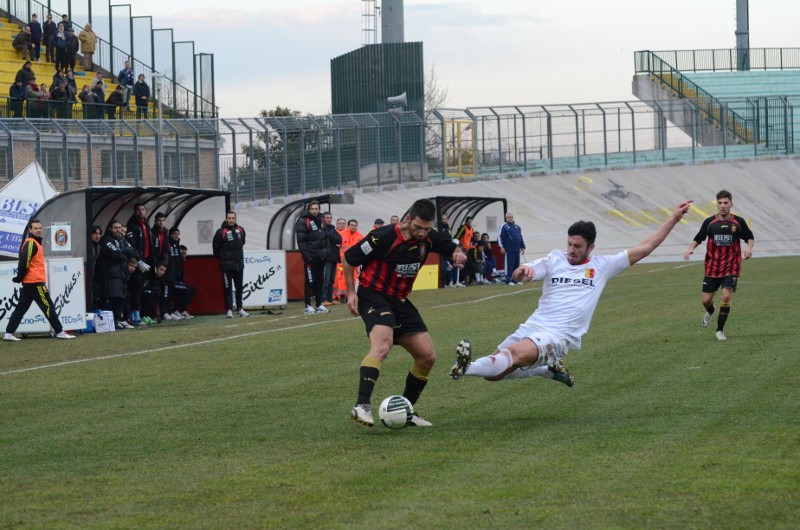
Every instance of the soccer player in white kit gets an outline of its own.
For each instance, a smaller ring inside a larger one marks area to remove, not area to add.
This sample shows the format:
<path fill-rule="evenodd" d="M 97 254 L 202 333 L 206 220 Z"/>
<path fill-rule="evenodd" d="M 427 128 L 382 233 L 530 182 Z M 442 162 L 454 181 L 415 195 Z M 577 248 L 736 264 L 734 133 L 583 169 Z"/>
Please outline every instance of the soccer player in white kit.
<path fill-rule="evenodd" d="M 542 279 L 543 286 L 537 309 L 516 331 L 499 344 L 492 355 L 471 360 L 471 343 L 463 339 L 456 349 L 456 361 L 450 372 L 452 379 L 459 379 L 462 375 L 482 377 L 490 381 L 536 376 L 554 379 L 571 387 L 575 382 L 561 361 L 570 349 L 580 349 L 582 336 L 588 331 L 592 316 L 607 281 L 652 253 L 664 240 L 688 210 L 692 200 L 680 203 L 657 231 L 645 239 L 637 246 L 614 255 L 590 256 L 595 247 L 596 229 L 592 222 L 578 221 L 568 228 L 567 252 L 554 250 L 545 257 L 522 265 L 513 272 L 513 281 Z"/>

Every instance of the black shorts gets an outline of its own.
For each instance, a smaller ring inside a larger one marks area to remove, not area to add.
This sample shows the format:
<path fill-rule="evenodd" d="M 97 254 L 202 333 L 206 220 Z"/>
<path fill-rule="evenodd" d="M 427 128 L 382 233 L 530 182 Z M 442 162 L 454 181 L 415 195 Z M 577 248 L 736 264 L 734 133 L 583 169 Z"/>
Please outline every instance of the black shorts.
<path fill-rule="evenodd" d="M 358 296 L 358 309 L 366 328 L 367 336 L 375 325 L 384 325 L 393 328 L 394 332 L 393 342 L 397 343 L 398 339 L 406 335 L 428 331 L 428 330 L 417 309 L 408 299 L 401 299 L 385 295 L 377 291 L 367 288 L 359 287 L 357 292 Z"/>
<path fill-rule="evenodd" d="M 735 292 L 736 290 L 738 278 L 737 276 L 733 276 L 715 277 L 705 276 L 703 280 L 702 292 L 707 293 L 715 293 L 720 287 L 725 288 L 729 288 Z"/>

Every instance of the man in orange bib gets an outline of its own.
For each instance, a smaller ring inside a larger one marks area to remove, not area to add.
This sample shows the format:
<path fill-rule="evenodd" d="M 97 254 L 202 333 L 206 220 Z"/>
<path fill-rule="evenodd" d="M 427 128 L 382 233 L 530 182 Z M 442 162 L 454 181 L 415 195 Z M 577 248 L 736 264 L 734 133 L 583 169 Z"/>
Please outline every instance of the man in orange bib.
<path fill-rule="evenodd" d="M 22 284 L 18 302 L 9 320 L 3 341 L 20 341 L 14 334 L 22 319 L 32 303 L 36 303 L 50 323 L 58 339 L 72 339 L 76 337 L 64 331 L 49 294 L 46 284 L 46 269 L 43 248 L 41 244 L 42 224 L 39 219 L 32 219 L 29 224 L 29 228 L 27 236 L 20 248 L 17 274 L 11 281 Z"/>

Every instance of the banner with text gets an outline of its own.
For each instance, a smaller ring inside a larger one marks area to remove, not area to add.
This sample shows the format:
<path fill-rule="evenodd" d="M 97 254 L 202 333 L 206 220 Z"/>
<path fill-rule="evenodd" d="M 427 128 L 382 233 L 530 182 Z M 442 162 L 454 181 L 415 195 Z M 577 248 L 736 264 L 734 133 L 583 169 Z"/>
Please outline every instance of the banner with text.
<path fill-rule="evenodd" d="M 262 250 L 258 251 L 244 251 L 243 305 L 248 308 L 255 307 L 278 306 L 286 305 L 287 298 L 286 256 L 284 250 Z"/>
<path fill-rule="evenodd" d="M 47 259 L 48 289 L 56 311 L 65 330 L 81 330 L 86 327 L 85 314 L 86 307 L 83 259 L 79 258 L 64 258 L 62 259 Z M 8 261 L 0 263 L 0 330 L 5 330 L 10 316 L 16 307 L 20 292 L 21 284 L 15 284 L 10 280 L 17 274 L 17 263 Z M 51 330 L 49 323 L 35 302 L 25 314 L 17 331 L 19 333 L 46 333 Z"/>

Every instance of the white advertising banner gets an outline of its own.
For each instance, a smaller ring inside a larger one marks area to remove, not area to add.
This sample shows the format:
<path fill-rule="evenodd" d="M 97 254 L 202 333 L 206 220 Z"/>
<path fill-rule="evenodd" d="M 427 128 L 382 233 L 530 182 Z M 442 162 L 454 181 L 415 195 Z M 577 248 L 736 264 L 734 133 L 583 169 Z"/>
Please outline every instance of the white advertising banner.
<path fill-rule="evenodd" d="M 48 289 L 56 311 L 65 330 L 83 330 L 86 326 L 85 314 L 86 302 L 83 260 L 79 258 L 65 258 L 63 259 L 47 259 Z M 21 284 L 12 283 L 11 279 L 17 274 L 17 263 L 9 261 L 0 263 L 0 331 L 4 332 L 10 316 L 17 304 Z M 51 330 L 49 323 L 37 305 L 33 303 L 23 318 L 17 333 L 46 333 Z"/>
<path fill-rule="evenodd" d="M 55 190 L 40 165 L 36 162 L 32 162 L 29 166 L 7 184 L 0 191 L 0 255 L 11 257 L 16 257 L 20 246 L 22 242 L 25 229 L 30 218 L 44 202 L 57 194 Z"/>
<path fill-rule="evenodd" d="M 286 256 L 284 250 L 261 250 L 259 251 L 244 251 L 243 298 L 243 305 L 247 308 L 287 305 L 287 298 Z"/>

